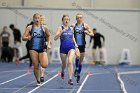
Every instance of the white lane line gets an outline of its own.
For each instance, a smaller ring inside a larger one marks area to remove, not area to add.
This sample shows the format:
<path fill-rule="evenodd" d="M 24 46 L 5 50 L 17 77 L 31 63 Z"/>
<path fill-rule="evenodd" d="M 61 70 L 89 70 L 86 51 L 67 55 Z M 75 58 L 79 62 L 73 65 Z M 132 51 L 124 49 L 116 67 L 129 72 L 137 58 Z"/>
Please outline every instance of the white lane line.
<path fill-rule="evenodd" d="M 4 73 L 13 72 L 23 72 L 28 70 L 10 70 L 8 71 L 1 71 L 0 74 Z M 55 71 L 44 71 L 47 72 L 57 72 Z"/>
<path fill-rule="evenodd" d="M 115 91 L 121 92 L 121 90 L 81 90 L 84 92 L 108 92 L 106 91 L 111 92 L 112 91 L 113 92 L 117 92 Z"/>
<path fill-rule="evenodd" d="M 12 92 L 12 93 L 16 93 L 24 89 L 28 86 L 36 82 L 36 80 L 35 80 L 31 82 L 21 88 L 18 88 L 18 90 Z M 44 76 L 45 77 L 49 75 L 49 74 L 49 73 Z"/>
<path fill-rule="evenodd" d="M 98 91 L 96 92 L 102 91 L 100 92 L 106 91 L 110 92 L 110 91 L 114 92 L 113 91 L 115 92 L 116 91 L 120 92 L 118 91 L 122 91 L 120 90 L 82 90 L 84 93 L 84 91 L 87 92 L 91 92 L 89 91 L 93 92 L 91 91 L 95 92 Z M 45 88 L 44 89 L 48 90 L 57 91 L 68 91 L 72 89 L 55 89 Z M 3 90 L 8 89 L 9 91 L 9 89 L 13 90 L 14 89 L 20 89 L 18 88 L 0 88 L 1 89 L 5 89 Z M 73 89 L 76 90 L 78 89 Z M 43 88 L 42 88 L 42 89 L 43 89 Z"/>
<path fill-rule="evenodd" d="M 112 74 L 110 72 L 107 72 L 103 73 L 99 73 L 89 74 L 92 75 L 99 75 L 108 74 Z"/>
<path fill-rule="evenodd" d="M 6 71 L 1 71 L 0 74 L 11 72 L 23 72 L 28 70 L 8 70 Z M 46 71 L 44 72 L 49 73 L 55 72 L 57 71 Z"/>
<path fill-rule="evenodd" d="M 110 91 L 108 92 L 113 91 L 119 91 L 120 92 L 122 90 L 82 90 L 84 93 L 84 91 L 87 92 L 91 92 L 89 91 L 93 92 L 91 91 L 95 92 L 98 91 L 96 92 L 102 91 L 100 92 L 106 91 Z M 50 89 L 44 88 L 47 90 L 60 91 L 68 91 L 72 89 Z M 72 90 L 76 90 L 78 89 L 74 89 Z"/>
<path fill-rule="evenodd" d="M 80 87 L 77 92 L 77 93 L 81 93 L 80 92 L 83 87 L 89 76 L 88 74 L 82 83 Z"/>
<path fill-rule="evenodd" d="M 20 88 L 18 88 L 18 90 L 12 92 L 12 93 L 16 93 L 24 89 L 28 86 L 36 82 L 36 80 L 33 81 L 24 86 Z M 60 68 L 56 68 L 56 69 L 53 70 L 55 71 L 44 71 L 47 72 L 47 73 L 44 77 L 44 78 L 51 74 L 51 73 L 56 72 L 58 72 L 56 71 Z M 49 72 L 50 73 L 48 73 L 48 72 Z"/>
<path fill-rule="evenodd" d="M 123 92 L 123 93 L 127 93 L 124 83 L 120 77 L 120 75 L 121 74 L 117 73 L 117 77 L 120 83 L 121 88 Z"/>
<path fill-rule="evenodd" d="M 58 74 L 55 75 L 51 78 L 39 86 L 28 92 L 29 93 L 31 93 L 35 91 L 45 84 L 52 80 L 58 76 Z"/>
<path fill-rule="evenodd" d="M 3 74 L 0 78 L 0 79 L 2 78 L 9 77 L 7 76 L 11 75 L 15 73 L 9 73 L 7 74 Z"/>
<path fill-rule="evenodd" d="M 31 82 L 21 88 L 18 88 L 18 90 L 12 92 L 12 93 L 16 93 L 24 89 L 28 86 L 36 82 L 36 80 L 35 80 Z M 49 73 L 44 76 L 45 77 L 49 75 L 49 74 Z"/>
<path fill-rule="evenodd" d="M 21 75 L 17 77 L 4 82 L 0 83 L 0 85 L 2 85 L 15 80 L 25 76 L 29 74 L 24 74 L 22 75 Z"/>
<path fill-rule="evenodd" d="M 120 85 L 120 87 L 122 91 L 122 93 L 127 93 L 124 83 L 120 76 L 121 74 L 118 73 L 118 70 L 116 66 L 115 68 L 115 73 L 117 78 Z"/>
<path fill-rule="evenodd" d="M 130 74 L 140 74 L 140 71 L 128 71 L 124 72 L 119 72 L 119 74 L 122 74 L 124 75 L 127 74 L 125 75 Z"/>
<path fill-rule="evenodd" d="M 33 81 L 31 82 L 19 89 L 19 88 L 15 91 L 11 92 L 13 93 L 16 93 L 26 88 L 27 86 L 32 84 L 36 82 L 37 81 Z"/>
<path fill-rule="evenodd" d="M 89 66 L 86 68 L 87 69 L 82 72 L 83 73 L 81 77 L 81 81 L 84 77 L 86 73 L 87 75 L 88 69 L 89 71 Z M 74 89 L 78 90 L 77 89 L 76 87 L 78 86 L 74 86 L 71 90 L 71 91 L 67 93 L 72 93 L 76 90 Z"/>

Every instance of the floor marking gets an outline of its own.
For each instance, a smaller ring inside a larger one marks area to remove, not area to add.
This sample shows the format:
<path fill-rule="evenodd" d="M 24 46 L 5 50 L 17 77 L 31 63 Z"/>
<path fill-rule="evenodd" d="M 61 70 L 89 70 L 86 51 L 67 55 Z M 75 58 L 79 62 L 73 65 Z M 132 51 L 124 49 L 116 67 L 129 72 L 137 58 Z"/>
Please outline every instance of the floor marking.
<path fill-rule="evenodd" d="M 51 78 L 39 86 L 28 92 L 29 93 L 31 93 L 35 91 L 42 86 L 52 80 L 58 76 L 58 74 L 55 75 Z"/>
<path fill-rule="evenodd" d="M 15 78 L 9 80 L 2 83 L 0 83 L 0 85 L 2 85 L 15 80 L 25 76 L 29 74 L 24 74 L 22 75 L 21 75 Z"/>
<path fill-rule="evenodd" d="M 82 83 L 80 87 L 77 92 L 77 93 L 81 93 L 80 92 L 83 87 L 89 76 L 88 74 Z"/>

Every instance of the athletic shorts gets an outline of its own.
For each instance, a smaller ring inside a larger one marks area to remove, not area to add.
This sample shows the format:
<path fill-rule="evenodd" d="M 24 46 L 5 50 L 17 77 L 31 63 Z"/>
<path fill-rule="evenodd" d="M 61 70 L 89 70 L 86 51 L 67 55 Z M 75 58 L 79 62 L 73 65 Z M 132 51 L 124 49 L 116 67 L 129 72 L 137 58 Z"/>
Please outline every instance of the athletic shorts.
<path fill-rule="evenodd" d="M 68 54 L 68 53 L 71 49 L 75 49 L 75 47 L 73 46 L 60 46 L 60 53 L 67 54 Z"/>
<path fill-rule="evenodd" d="M 93 47 L 93 49 L 96 49 L 97 47 L 102 48 L 101 44 L 94 44 Z"/>
<path fill-rule="evenodd" d="M 35 49 L 31 49 L 29 50 L 33 50 L 39 53 L 47 52 L 46 51 L 46 49 L 37 49 L 39 50 Z"/>
<path fill-rule="evenodd" d="M 80 52 L 81 53 L 85 52 L 85 45 L 81 46 L 78 46 L 78 48 Z"/>

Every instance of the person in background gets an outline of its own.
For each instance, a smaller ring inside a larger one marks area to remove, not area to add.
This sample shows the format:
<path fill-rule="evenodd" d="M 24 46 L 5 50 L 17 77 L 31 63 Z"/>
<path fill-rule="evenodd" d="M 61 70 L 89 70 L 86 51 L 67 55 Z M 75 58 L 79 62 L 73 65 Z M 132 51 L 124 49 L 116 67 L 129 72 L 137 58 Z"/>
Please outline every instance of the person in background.
<path fill-rule="evenodd" d="M 29 68 L 33 69 L 31 68 L 33 68 L 31 57 L 29 52 L 30 44 L 29 46 L 30 42 L 31 41 L 27 41 L 25 47 L 26 45 L 26 49 L 27 53 L 25 56 L 19 58 L 19 62 L 20 61 L 24 59 L 29 58 L 29 62 L 30 60 L 29 64 Z M 30 25 L 33 25 L 33 21 L 31 21 L 30 24 L 27 24 L 26 28 L 27 27 Z"/>
<path fill-rule="evenodd" d="M 21 33 L 19 29 L 15 28 L 14 24 L 10 24 L 10 26 L 9 26 L 12 31 L 13 31 L 14 41 L 14 47 L 13 45 L 14 51 L 14 61 L 18 61 L 19 63 L 19 57 L 23 56 L 22 55 L 21 42 Z"/>
<path fill-rule="evenodd" d="M 8 47 L 9 46 L 9 42 L 10 34 L 7 30 L 7 26 L 5 26 L 4 25 L 3 30 L 0 35 L 0 40 L 2 41 L 0 41 L 2 46 L 0 47 Z"/>
<path fill-rule="evenodd" d="M 1 58 L 1 60 L 6 61 L 4 62 L 8 61 L 8 62 L 12 61 L 13 55 L 12 57 L 13 54 L 12 53 L 13 51 L 11 47 L 9 47 L 9 42 L 10 34 L 7 30 L 7 26 L 5 26 L 4 25 L 3 30 L 0 35 L 0 41 L 1 45 L 0 43 L 1 47 L 0 47 L 2 51 Z"/>
<path fill-rule="evenodd" d="M 89 46 L 88 46 L 89 48 L 92 41 L 93 40 L 94 41 L 92 49 L 93 62 L 91 63 L 96 64 L 103 64 L 104 63 L 103 58 L 103 50 L 102 49 L 105 43 L 105 37 L 101 34 L 97 32 L 96 28 L 93 28 L 93 30 L 94 36 L 92 36 L 90 37 Z M 96 59 L 96 56 L 97 46 L 99 49 L 100 59 L 99 63 Z M 103 40 L 102 41 L 104 42 L 101 42 L 101 37 Z"/>

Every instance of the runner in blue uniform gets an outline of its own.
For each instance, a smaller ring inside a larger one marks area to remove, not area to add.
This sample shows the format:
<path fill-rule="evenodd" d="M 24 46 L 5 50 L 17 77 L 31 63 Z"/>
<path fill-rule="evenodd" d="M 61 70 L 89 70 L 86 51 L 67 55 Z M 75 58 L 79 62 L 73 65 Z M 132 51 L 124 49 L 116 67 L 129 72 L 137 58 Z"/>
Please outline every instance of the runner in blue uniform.
<path fill-rule="evenodd" d="M 29 50 L 31 57 L 34 67 L 34 73 L 37 81 L 37 85 L 38 85 L 42 84 L 40 82 L 40 76 L 39 64 L 40 62 L 41 67 L 46 68 L 48 65 L 48 59 L 46 51 L 46 49 L 51 48 L 51 35 L 46 26 L 40 24 L 40 14 L 37 13 L 33 15 L 33 19 L 34 23 L 33 25 L 29 25 L 26 29 L 24 33 L 22 38 L 24 41 L 28 41 L 29 39 L 30 43 L 30 52 Z M 48 45 L 46 47 L 46 37 L 48 41 Z"/>
<path fill-rule="evenodd" d="M 62 65 L 61 78 L 64 79 L 64 72 L 66 65 L 67 63 L 68 65 L 68 75 L 69 81 L 68 79 L 68 84 L 73 85 L 72 77 L 73 71 L 73 62 L 72 64 L 75 54 L 75 48 L 79 49 L 76 47 L 78 47 L 75 41 L 75 40 L 72 28 L 69 26 L 68 26 L 70 19 L 68 15 L 63 15 L 62 20 L 63 25 L 62 26 L 57 28 L 57 30 L 56 34 L 54 38 L 54 40 L 57 40 L 60 36 L 60 43 L 61 41 L 60 48 L 60 55 L 62 63 Z M 68 64 L 66 61 L 68 58 Z"/>
<path fill-rule="evenodd" d="M 93 36 L 94 36 L 94 35 L 91 29 L 88 24 L 84 23 L 83 20 L 83 15 L 79 13 L 76 15 L 77 24 L 76 22 L 76 24 L 72 24 L 71 27 L 73 27 L 74 31 L 74 35 L 76 42 L 78 46 L 79 51 L 76 51 L 76 56 L 77 56 L 75 61 L 77 62 L 75 62 L 76 68 L 74 74 L 77 78 L 77 83 L 79 83 L 80 79 L 80 75 L 82 68 L 82 64 L 85 54 L 85 50 L 86 40 L 85 39 L 86 35 Z M 78 55 L 80 50 L 80 59 L 77 55 L 77 53 Z"/>

